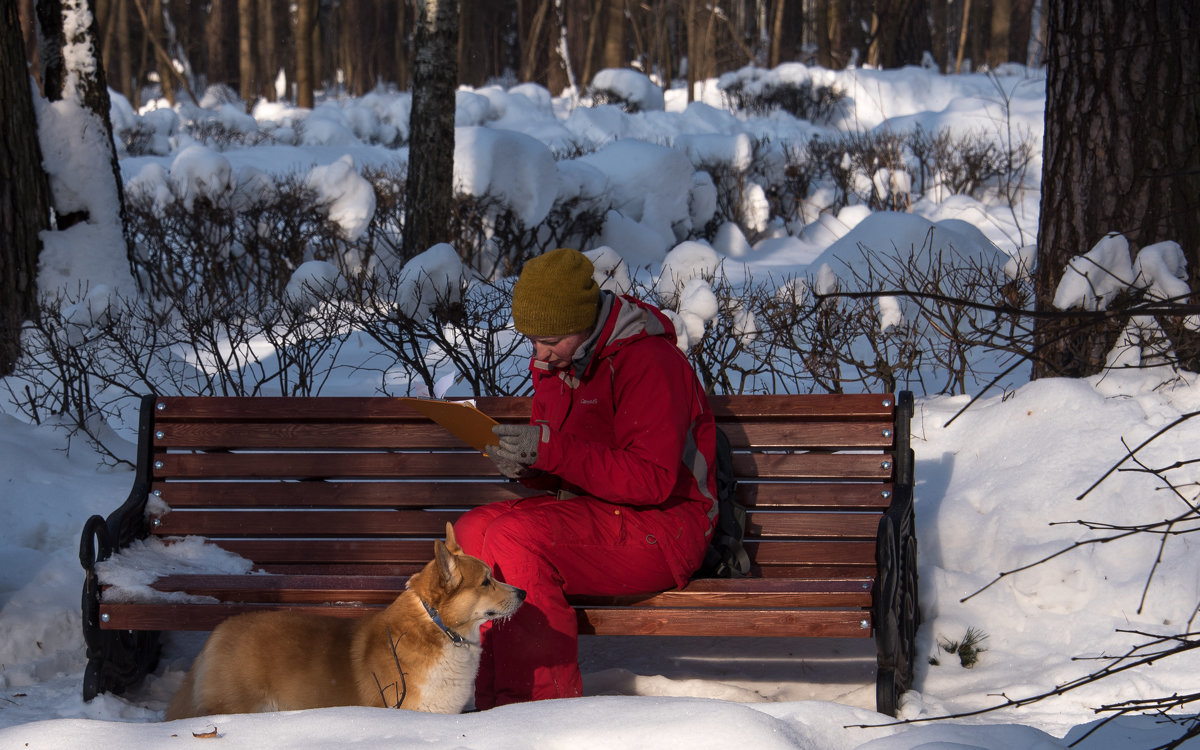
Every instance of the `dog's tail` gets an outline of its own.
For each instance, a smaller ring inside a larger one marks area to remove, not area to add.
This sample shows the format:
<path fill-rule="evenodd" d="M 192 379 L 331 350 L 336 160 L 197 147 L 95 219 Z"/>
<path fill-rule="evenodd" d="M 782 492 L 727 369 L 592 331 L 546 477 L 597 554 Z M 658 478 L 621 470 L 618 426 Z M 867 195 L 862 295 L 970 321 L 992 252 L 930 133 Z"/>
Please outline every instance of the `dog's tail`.
<path fill-rule="evenodd" d="M 170 721 L 197 716 L 193 692 L 195 685 L 195 674 L 196 670 L 193 666 L 186 674 L 183 681 L 170 702 L 163 720 Z"/>

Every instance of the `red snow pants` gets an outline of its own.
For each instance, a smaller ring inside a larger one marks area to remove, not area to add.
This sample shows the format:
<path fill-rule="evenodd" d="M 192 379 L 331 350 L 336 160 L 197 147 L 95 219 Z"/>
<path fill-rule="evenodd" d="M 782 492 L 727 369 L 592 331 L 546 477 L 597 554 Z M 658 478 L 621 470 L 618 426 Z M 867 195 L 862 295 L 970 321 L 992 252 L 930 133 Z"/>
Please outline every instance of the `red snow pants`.
<path fill-rule="evenodd" d="M 455 525 L 455 538 L 464 551 L 487 562 L 500 580 L 523 589 L 527 595 L 523 604 L 510 619 L 484 626 L 482 660 L 476 682 L 476 708 L 483 709 L 523 701 L 581 696 L 583 690 L 578 662 L 578 630 L 576 616 L 565 597 L 574 594 L 610 595 L 646 593 L 675 588 L 675 581 L 654 535 L 663 533 L 660 510 L 618 505 L 583 496 L 560 499 L 549 495 L 494 503 L 467 511 Z"/>

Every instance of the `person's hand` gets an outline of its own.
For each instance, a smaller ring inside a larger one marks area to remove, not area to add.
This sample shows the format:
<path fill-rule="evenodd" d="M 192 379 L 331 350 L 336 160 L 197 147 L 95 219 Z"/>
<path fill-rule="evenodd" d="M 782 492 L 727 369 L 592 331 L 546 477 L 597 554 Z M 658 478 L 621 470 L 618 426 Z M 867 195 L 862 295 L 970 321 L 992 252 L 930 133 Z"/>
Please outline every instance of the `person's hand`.
<path fill-rule="evenodd" d="M 485 446 L 486 453 L 496 466 L 500 473 L 510 478 L 517 479 L 528 475 L 538 456 L 538 445 L 542 430 L 541 426 L 531 425 L 520 425 L 498 424 L 491 429 L 498 439 L 497 444 Z"/>

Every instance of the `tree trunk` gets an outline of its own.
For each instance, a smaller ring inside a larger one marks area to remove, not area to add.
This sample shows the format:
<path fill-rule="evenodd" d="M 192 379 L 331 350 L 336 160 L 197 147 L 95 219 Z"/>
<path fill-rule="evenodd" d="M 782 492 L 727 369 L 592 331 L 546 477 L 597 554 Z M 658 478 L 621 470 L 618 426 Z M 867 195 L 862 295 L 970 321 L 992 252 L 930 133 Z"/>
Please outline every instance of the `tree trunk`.
<path fill-rule="evenodd" d="M 297 107 L 310 109 L 314 107 L 314 88 L 315 56 L 313 40 L 317 17 L 317 0 L 297 0 L 296 42 L 296 71 L 295 78 L 297 90 Z"/>
<path fill-rule="evenodd" d="M 93 114 L 106 133 L 106 142 L 110 148 L 110 160 L 116 191 L 117 203 L 120 208 L 122 225 L 124 225 L 124 208 L 123 185 L 112 140 L 113 135 L 110 117 L 111 102 L 104 69 L 97 54 L 99 33 L 95 16 L 91 13 L 89 0 L 40 0 L 37 6 L 38 19 L 43 35 L 40 52 L 45 65 L 41 74 L 46 98 L 52 102 L 72 97 Z M 87 29 L 70 29 L 73 35 L 68 39 L 64 25 L 64 8 L 69 8 L 82 18 L 85 14 L 79 11 L 84 9 L 91 22 Z M 61 51 L 69 45 L 75 49 L 86 47 L 92 50 L 91 60 L 65 59 Z M 66 216 L 61 213 L 57 216 L 59 229 L 89 217 L 84 216 Z"/>
<path fill-rule="evenodd" d="M 175 63 L 185 58 L 180 54 L 172 55 L 166 47 L 177 48 L 168 35 L 164 16 L 165 12 L 161 0 L 153 0 L 148 12 L 144 0 L 132 0 L 143 23 L 145 40 L 157 64 L 163 95 L 173 107 L 175 103 L 177 91 L 176 84 L 185 90 L 193 102 L 197 101 L 187 74 L 187 66 L 183 72 L 176 70 Z M 148 56 L 143 53 L 142 70 L 137 77 L 140 82 L 147 71 L 156 67 L 144 58 Z"/>
<path fill-rule="evenodd" d="M 775 0 L 772 19 L 770 38 L 770 49 L 768 65 L 772 68 L 776 67 L 782 62 L 781 51 L 784 38 L 784 21 L 786 4 L 785 0 Z"/>
<path fill-rule="evenodd" d="M 699 0 L 686 0 L 685 9 L 685 31 L 687 39 L 687 53 L 688 57 L 687 72 L 688 98 L 689 103 L 695 100 L 696 86 L 699 80 L 698 75 L 700 38 L 699 37 L 698 9 L 697 7 Z"/>
<path fill-rule="evenodd" d="M 992 8 L 990 28 L 990 46 L 987 58 L 988 62 L 993 68 L 1011 60 L 1012 56 L 1010 48 L 1011 28 L 1013 9 L 1011 0 L 992 0 Z"/>
<path fill-rule="evenodd" d="M 281 56 L 279 47 L 278 16 L 274 2 L 258 3 L 257 23 L 261 33 L 261 49 L 258 57 L 259 95 L 271 102 L 275 102 L 279 97 L 275 87 L 276 78 L 280 67 Z"/>
<path fill-rule="evenodd" d="M 362 96 L 375 88 L 378 68 L 376 62 L 376 55 L 383 43 L 381 37 L 381 13 L 378 4 L 372 0 L 348 0 L 342 4 L 342 19 L 339 30 L 339 44 L 343 51 L 342 62 L 349 94 L 353 96 Z"/>
<path fill-rule="evenodd" d="M 539 0 L 538 4 L 525 39 L 525 46 L 522 52 L 522 62 L 520 70 L 520 80 L 524 82 L 531 81 L 546 81 L 543 77 L 539 75 L 540 61 L 544 59 L 542 52 L 546 32 L 547 18 L 550 13 L 553 0 Z"/>
<path fill-rule="evenodd" d="M 457 85 L 457 70 L 458 4 L 456 0 L 422 0 L 417 6 L 414 77 L 412 102 L 404 236 L 404 255 L 409 259 L 438 243 L 452 240 L 451 228 L 454 210 L 453 179 L 455 92 Z"/>
<path fill-rule="evenodd" d="M 1193 297 L 1200 288 L 1200 131 L 1200 39 L 1197 33 L 1200 10 L 1192 0 L 1066 0 L 1048 5 L 1047 101 L 1036 284 L 1037 309 L 1049 312 L 1067 260 L 1090 250 L 1109 231 L 1125 235 L 1133 251 L 1155 242 L 1170 240 L 1180 243 L 1186 256 Z M 1072 332 L 1065 323 L 1051 321 L 1038 324 L 1033 376 L 1083 376 L 1098 373 L 1122 321 Z"/>
<path fill-rule="evenodd" d="M 608 7 L 607 30 L 603 53 L 603 64 L 605 68 L 620 68 L 628 65 L 628 58 L 626 52 L 626 34 L 627 22 L 625 16 L 626 0 L 609 0 Z"/>
<path fill-rule="evenodd" d="M 598 40 L 602 34 L 603 24 L 601 20 L 601 10 L 604 0 L 593 0 L 589 14 L 590 23 L 587 24 L 587 33 L 581 80 L 581 84 L 586 88 L 590 83 L 595 72 L 595 65 L 597 57 Z"/>
<path fill-rule="evenodd" d="M 19 0 L 18 14 L 21 20 L 20 26 L 22 30 L 25 56 L 31 67 L 30 73 L 34 76 L 39 88 L 41 84 L 40 79 L 41 64 L 39 55 L 36 28 L 35 0 Z"/>
<path fill-rule="evenodd" d="M 23 322 L 31 317 L 37 304 L 36 276 L 40 245 L 39 232 L 49 227 L 49 192 L 46 176 L 41 167 L 42 161 L 22 31 L 15 0 L 0 0 L 0 22 L 3 26 L 0 42 L 0 132 L 0 377 L 11 374 L 20 355 L 20 333 Z"/>
<path fill-rule="evenodd" d="M 832 68 L 840 68 L 845 66 L 852 58 L 859 27 L 852 17 L 855 5 L 848 0 L 826 0 L 823 25 L 825 41 L 820 56 L 821 65 Z M 856 34 L 851 34 L 852 29 Z"/>
<path fill-rule="evenodd" d="M 117 4 L 115 44 L 118 48 L 118 68 L 122 86 L 115 90 L 124 91 L 136 110 L 141 104 L 140 87 L 145 79 L 135 72 L 136 67 L 133 59 L 134 39 L 134 26 L 130 11 L 130 0 L 118 0 Z"/>
<path fill-rule="evenodd" d="M 136 46 L 130 33 L 129 0 L 108 0 L 96 3 L 97 24 L 102 30 L 102 58 L 105 68 L 109 73 L 110 88 L 128 97 L 135 108 L 139 105 L 135 70 L 133 55 Z"/>
<path fill-rule="evenodd" d="M 579 86 L 574 73 L 574 69 L 571 59 L 566 12 L 563 6 L 562 0 L 556 0 L 554 18 L 557 22 L 557 33 L 553 35 L 558 41 L 551 45 L 553 52 L 550 56 L 548 79 L 551 85 L 550 90 L 557 93 L 568 89 L 572 90 L 572 96 L 576 98 L 579 94 Z"/>
<path fill-rule="evenodd" d="M 239 92 L 248 112 L 252 108 L 258 94 L 258 83 L 256 73 L 257 58 L 255 40 L 256 0 L 238 0 L 237 7 L 239 62 Z"/>
<path fill-rule="evenodd" d="M 1040 66 L 1044 58 L 1045 42 L 1045 17 L 1043 0 L 1033 0 L 1030 15 L 1030 35 L 1027 48 L 1026 64 L 1030 67 Z"/>
<path fill-rule="evenodd" d="M 210 0 L 210 9 L 205 31 L 205 35 L 208 61 L 206 85 L 221 83 L 233 86 L 238 75 L 238 65 L 236 61 L 238 32 L 236 6 L 237 0 Z"/>
<path fill-rule="evenodd" d="M 961 73 L 967 42 L 970 24 L 969 22 L 971 10 L 971 0 L 963 0 L 963 8 L 956 51 L 956 59 L 954 70 L 956 74 Z"/>
<path fill-rule="evenodd" d="M 1012 12 L 1009 23 L 1009 62 L 1025 63 L 1027 59 L 1027 52 L 1031 37 L 1037 30 L 1032 28 L 1032 9 L 1034 4 L 1033 0 L 1003 0 L 1010 4 Z"/>
<path fill-rule="evenodd" d="M 405 13 L 410 3 L 406 0 L 396 3 L 396 56 L 394 64 L 396 69 L 395 78 L 398 87 L 402 90 L 409 88 L 410 78 L 409 34 L 407 13 Z"/>

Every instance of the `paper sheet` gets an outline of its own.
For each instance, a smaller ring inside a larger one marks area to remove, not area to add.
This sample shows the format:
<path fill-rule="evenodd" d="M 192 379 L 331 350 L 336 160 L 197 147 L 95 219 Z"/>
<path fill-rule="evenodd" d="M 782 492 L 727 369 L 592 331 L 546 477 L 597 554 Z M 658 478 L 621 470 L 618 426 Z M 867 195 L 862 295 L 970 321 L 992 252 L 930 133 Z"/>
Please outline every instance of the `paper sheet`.
<path fill-rule="evenodd" d="M 496 443 L 496 437 L 491 427 L 498 423 L 467 401 L 449 401 L 437 399 L 406 397 L 400 397 L 400 401 L 437 422 L 466 443 L 481 452 L 485 452 L 486 445 Z"/>

